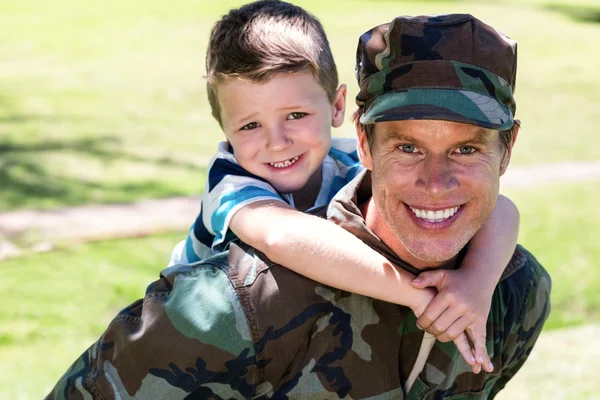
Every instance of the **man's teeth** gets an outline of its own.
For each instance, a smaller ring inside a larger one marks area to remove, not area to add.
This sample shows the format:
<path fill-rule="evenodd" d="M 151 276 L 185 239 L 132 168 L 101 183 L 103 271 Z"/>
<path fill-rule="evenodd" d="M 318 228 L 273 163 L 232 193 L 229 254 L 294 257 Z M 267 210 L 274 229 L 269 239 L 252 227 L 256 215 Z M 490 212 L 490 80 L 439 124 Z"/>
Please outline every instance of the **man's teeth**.
<path fill-rule="evenodd" d="M 268 164 L 276 168 L 283 168 L 288 167 L 295 163 L 300 157 L 301 156 L 297 156 L 293 158 L 282 162 L 270 163 Z"/>
<path fill-rule="evenodd" d="M 430 210 L 423 210 L 417 209 L 413 207 L 410 207 L 413 212 L 417 217 L 425 220 L 428 222 L 441 222 L 453 216 L 457 212 L 460 207 L 458 206 L 450 208 L 447 209 L 434 211 Z"/>

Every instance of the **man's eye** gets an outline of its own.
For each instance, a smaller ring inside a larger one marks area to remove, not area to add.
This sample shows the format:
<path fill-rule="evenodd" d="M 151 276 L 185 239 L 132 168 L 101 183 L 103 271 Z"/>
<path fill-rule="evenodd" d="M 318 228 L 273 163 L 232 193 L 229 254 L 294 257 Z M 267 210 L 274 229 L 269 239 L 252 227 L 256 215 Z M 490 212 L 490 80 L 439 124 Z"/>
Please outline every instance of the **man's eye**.
<path fill-rule="evenodd" d="M 404 144 L 399 146 L 401 151 L 407 153 L 414 153 L 416 150 L 416 146 L 411 144 Z"/>
<path fill-rule="evenodd" d="M 476 149 L 470 146 L 460 146 L 458 150 L 460 154 L 470 154 L 475 152 L 476 150 Z"/>
<path fill-rule="evenodd" d="M 306 116 L 307 114 L 308 113 L 298 112 L 294 112 L 290 113 L 287 119 L 289 120 L 293 120 L 300 119 Z"/>
<path fill-rule="evenodd" d="M 252 122 L 242 127 L 240 130 L 252 130 L 257 128 L 258 127 L 258 123 L 254 122 Z"/>

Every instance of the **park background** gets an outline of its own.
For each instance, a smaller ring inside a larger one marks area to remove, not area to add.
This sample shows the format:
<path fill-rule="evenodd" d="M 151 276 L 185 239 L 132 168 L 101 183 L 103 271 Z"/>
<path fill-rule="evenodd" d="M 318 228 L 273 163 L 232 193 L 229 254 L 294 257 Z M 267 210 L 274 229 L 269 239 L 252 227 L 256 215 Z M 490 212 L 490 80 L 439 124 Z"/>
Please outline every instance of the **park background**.
<path fill-rule="evenodd" d="M 223 135 L 211 116 L 205 93 L 204 57 L 209 30 L 216 19 L 243 1 L 171 0 L 86 0 L 20 0 L 0 3 L 0 212 L 5 216 L 25 210 L 47 210 L 59 215 L 70 207 L 91 204 L 124 204 L 148 199 L 198 195 L 203 191 L 207 163 Z M 538 169 L 533 178 L 501 190 L 518 204 L 522 217 L 520 242 L 533 252 L 553 276 L 552 314 L 529 362 L 499 397 L 503 399 L 600 399 L 600 269 L 595 267 L 600 257 L 599 178 L 580 179 L 588 168 L 600 164 L 600 4 L 595 0 L 447 1 L 339 0 L 299 0 L 295 1 L 320 18 L 329 37 L 342 81 L 349 86 L 348 111 L 353 111 L 356 86 L 353 72 L 355 48 L 359 35 L 371 27 L 391 20 L 394 16 L 454 12 L 471 13 L 519 42 L 519 67 L 516 95 L 519 117 L 523 124 L 511 165 L 519 170 Z M 185 237 L 185 229 L 170 232 L 158 227 L 132 238 L 59 239 L 45 247 L 35 229 L 12 236 L 0 224 L 0 239 L 21 248 L 21 255 L 0 260 L 0 399 L 41 398 L 82 351 L 94 342 L 120 308 L 143 296 L 146 285 L 155 279 L 168 260 L 173 245 Z M 335 136 L 354 137 L 349 117 L 343 127 L 334 131 Z M 581 168 L 581 176 L 560 174 L 567 168 Z M 55 224 L 56 235 L 70 223 Z M 118 227 L 123 220 L 103 221 Z"/>

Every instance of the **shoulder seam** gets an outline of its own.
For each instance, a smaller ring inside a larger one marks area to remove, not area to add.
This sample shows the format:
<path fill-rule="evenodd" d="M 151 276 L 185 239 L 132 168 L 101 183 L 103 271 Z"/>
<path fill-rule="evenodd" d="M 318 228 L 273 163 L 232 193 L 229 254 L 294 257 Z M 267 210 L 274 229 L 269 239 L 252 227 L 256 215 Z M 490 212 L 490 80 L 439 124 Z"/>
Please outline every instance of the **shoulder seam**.
<path fill-rule="evenodd" d="M 256 374 L 255 379 L 253 397 L 256 395 L 256 391 L 259 384 L 263 382 L 264 378 L 264 369 L 259 366 L 264 363 L 259 363 L 259 359 L 264 359 L 263 349 L 261 350 L 259 355 L 256 344 L 258 340 L 260 328 L 255 317 L 256 312 L 247 293 L 248 286 L 239 287 L 235 286 L 229 277 L 230 283 L 234 289 L 243 308 L 244 314 L 252 339 L 252 344 L 254 349 Z"/>
<path fill-rule="evenodd" d="M 518 318 L 517 316 L 516 321 L 521 321 L 524 315 L 525 306 L 528 301 L 531 292 L 534 286 L 533 277 L 533 270 L 525 268 L 525 270 L 527 273 L 527 277 L 529 281 L 527 285 L 528 288 L 521 302 L 519 309 Z M 529 258 L 527 254 L 526 256 L 527 260 L 523 260 L 521 268 L 526 267 L 527 262 Z"/>
<path fill-rule="evenodd" d="M 210 261 L 207 263 L 220 270 L 225 275 L 230 285 L 233 289 L 237 296 L 244 313 L 244 315 L 251 337 L 255 358 L 255 362 L 256 374 L 255 378 L 253 396 L 255 396 L 258 385 L 264 380 L 264 372 L 263 368 L 259 368 L 260 363 L 258 362 L 259 358 L 262 358 L 262 350 L 260 357 L 259 355 L 256 344 L 258 340 L 259 332 L 259 328 L 255 317 L 256 313 L 252 303 L 251 303 L 247 294 L 248 286 L 244 286 L 238 287 L 232 279 L 230 275 L 222 265 Z"/>

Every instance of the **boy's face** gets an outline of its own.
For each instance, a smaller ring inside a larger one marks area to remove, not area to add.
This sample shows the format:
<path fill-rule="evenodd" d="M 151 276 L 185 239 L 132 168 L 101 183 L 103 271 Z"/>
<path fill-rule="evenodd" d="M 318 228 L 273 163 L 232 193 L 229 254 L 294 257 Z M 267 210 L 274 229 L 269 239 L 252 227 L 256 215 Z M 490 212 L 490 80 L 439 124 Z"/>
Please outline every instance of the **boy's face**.
<path fill-rule="evenodd" d="M 218 97 L 221 110 L 222 126 L 227 139 L 233 148 L 238 163 L 246 170 L 268 181 L 278 192 L 291 193 L 299 191 L 318 191 L 321 183 L 321 165 L 329 151 L 331 140 L 331 126 L 338 127 L 343 123 L 346 90 L 344 85 L 338 89 L 334 103 L 330 103 L 326 92 L 310 72 L 278 73 L 267 81 L 258 83 L 239 79 L 229 79 L 218 85 Z"/>

